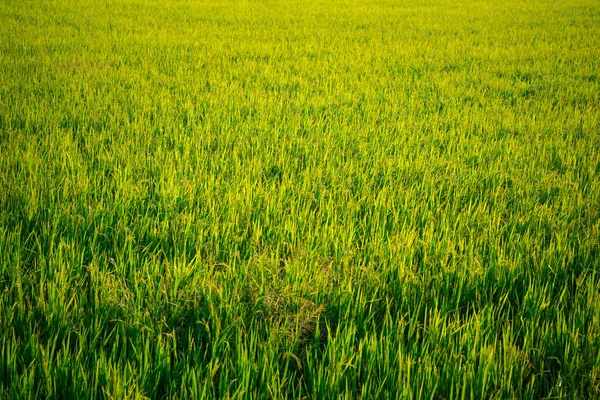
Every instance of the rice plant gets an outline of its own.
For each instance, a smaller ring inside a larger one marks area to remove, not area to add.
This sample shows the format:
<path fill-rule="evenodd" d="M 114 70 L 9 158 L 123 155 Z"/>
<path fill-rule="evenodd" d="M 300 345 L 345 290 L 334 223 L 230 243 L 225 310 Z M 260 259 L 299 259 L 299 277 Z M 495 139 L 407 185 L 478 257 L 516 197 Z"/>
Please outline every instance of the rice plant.
<path fill-rule="evenodd" d="M 62 0 L 0 1 L 0 398 L 149 398 L 480 399 L 599 398 L 600 389 L 600 3 L 592 0 L 530 1 L 335 0 L 298 2 L 283 0 Z"/>

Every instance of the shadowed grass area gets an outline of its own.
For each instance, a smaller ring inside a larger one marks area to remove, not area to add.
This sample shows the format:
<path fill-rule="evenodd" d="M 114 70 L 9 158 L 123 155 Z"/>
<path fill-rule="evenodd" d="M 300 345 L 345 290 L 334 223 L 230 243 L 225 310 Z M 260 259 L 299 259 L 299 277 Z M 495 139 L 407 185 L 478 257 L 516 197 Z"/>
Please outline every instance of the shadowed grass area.
<path fill-rule="evenodd" d="M 0 398 L 424 398 L 597 398 L 600 393 L 600 5 L 588 0 L 509 2 L 307 1 L 37 1 L 3 1 L 0 11 Z"/>

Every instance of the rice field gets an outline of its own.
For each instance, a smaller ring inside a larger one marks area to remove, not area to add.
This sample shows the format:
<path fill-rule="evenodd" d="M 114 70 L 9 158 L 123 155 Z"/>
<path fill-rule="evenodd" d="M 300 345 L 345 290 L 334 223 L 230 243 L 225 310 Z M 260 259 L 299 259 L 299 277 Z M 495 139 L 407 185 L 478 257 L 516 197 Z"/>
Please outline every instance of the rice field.
<path fill-rule="evenodd" d="M 600 3 L 596 1 L 356 0 L 305 1 L 213 0 L 1 0 L 0 5 L 0 398 L 198 399 L 481 399 L 600 398 Z"/>

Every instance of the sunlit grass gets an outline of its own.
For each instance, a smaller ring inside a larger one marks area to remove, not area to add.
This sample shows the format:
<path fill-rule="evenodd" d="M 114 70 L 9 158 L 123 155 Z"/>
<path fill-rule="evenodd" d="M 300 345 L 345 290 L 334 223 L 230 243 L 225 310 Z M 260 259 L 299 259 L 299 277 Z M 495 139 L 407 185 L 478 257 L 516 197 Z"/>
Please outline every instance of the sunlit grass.
<path fill-rule="evenodd" d="M 148 1 L 6 1 L 0 4 L 0 397 L 15 398 L 484 398 L 596 398 L 600 393 L 600 5 L 593 1 L 419 2 Z"/>

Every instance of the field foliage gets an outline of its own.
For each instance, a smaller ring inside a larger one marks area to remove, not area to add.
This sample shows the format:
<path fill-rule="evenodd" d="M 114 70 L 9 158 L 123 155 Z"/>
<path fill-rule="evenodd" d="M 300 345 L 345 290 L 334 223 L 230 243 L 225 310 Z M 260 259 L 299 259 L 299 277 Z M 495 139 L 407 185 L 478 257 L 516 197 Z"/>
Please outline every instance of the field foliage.
<path fill-rule="evenodd" d="M 29 1 L 0 1 L 0 398 L 413 398 L 417 399 L 492 398 L 599 398 L 600 388 L 600 3 L 592 0 L 541 1 L 407 0 L 207 1 L 101 0 Z"/>

